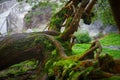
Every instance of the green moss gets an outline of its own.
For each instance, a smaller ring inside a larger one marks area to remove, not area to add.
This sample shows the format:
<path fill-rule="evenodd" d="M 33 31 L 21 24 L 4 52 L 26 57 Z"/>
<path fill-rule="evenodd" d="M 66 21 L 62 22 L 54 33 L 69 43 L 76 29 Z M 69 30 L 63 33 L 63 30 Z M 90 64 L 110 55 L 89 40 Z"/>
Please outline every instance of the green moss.
<path fill-rule="evenodd" d="M 60 29 L 65 19 L 65 16 L 64 16 L 66 13 L 67 9 L 61 9 L 61 10 L 52 16 L 51 20 L 49 25 L 51 26 L 48 28 L 53 29 L 54 29 L 58 31 L 60 31 Z"/>
<path fill-rule="evenodd" d="M 34 47 L 40 45 L 38 46 L 42 46 L 44 50 L 53 50 L 54 48 L 54 47 L 51 41 L 43 35 L 38 33 L 37 34 L 33 33 L 33 34 L 26 35 L 25 37 L 21 37 L 20 39 L 20 36 L 18 36 L 19 38 L 14 41 L 11 41 L 11 39 L 7 39 L 9 40 L 5 42 L 7 43 L 4 43 L 0 42 L 2 43 L 0 47 L 0 53 L 5 52 L 3 53 L 7 53 L 12 52 L 10 53 L 19 52 L 17 51 L 22 52 L 25 50 L 30 49 Z"/>
<path fill-rule="evenodd" d="M 64 69 L 69 67 L 75 62 L 72 60 L 60 60 L 56 62 L 54 62 L 53 66 L 63 67 Z"/>
<path fill-rule="evenodd" d="M 3 76 L 11 75 L 15 76 L 26 73 L 28 71 L 36 68 L 37 66 L 37 61 L 33 60 L 29 60 L 22 62 L 18 64 L 16 64 L 12 66 L 7 69 L 0 72 L 0 77 L 5 77 Z"/>
<path fill-rule="evenodd" d="M 71 16 L 67 19 L 66 26 L 67 28 L 70 24 L 73 18 Z"/>
<path fill-rule="evenodd" d="M 54 75 L 54 69 L 53 64 L 55 60 L 53 59 L 49 60 L 48 60 L 45 65 L 45 70 L 48 74 L 49 76 Z"/>
<path fill-rule="evenodd" d="M 81 54 L 82 55 L 85 51 L 89 49 L 90 45 L 91 44 L 76 44 L 72 47 L 73 53 L 74 54 Z"/>
<path fill-rule="evenodd" d="M 32 12 L 29 11 L 27 15 L 25 17 L 25 21 L 26 23 L 30 23 L 31 21 L 32 16 Z"/>
<path fill-rule="evenodd" d="M 68 11 L 65 7 L 64 9 L 62 9 L 57 13 L 58 17 L 64 17 L 64 16 L 67 12 Z"/>
<path fill-rule="evenodd" d="M 53 50 L 52 52 L 52 56 L 55 57 L 58 55 L 56 50 Z"/>
<path fill-rule="evenodd" d="M 48 28 L 53 29 L 59 31 L 60 31 L 61 25 L 62 27 L 63 17 L 61 17 L 53 16 L 51 19 L 49 26 L 51 26 Z"/>
<path fill-rule="evenodd" d="M 68 73 L 72 70 L 71 69 L 75 64 L 76 63 L 72 60 L 60 60 L 60 59 L 56 57 L 56 58 L 50 60 L 46 63 L 45 67 L 46 71 L 49 75 L 49 76 L 54 75 L 54 70 L 57 69 L 58 71 L 62 76 L 60 77 L 64 77 L 69 74 L 65 74 Z"/>
<path fill-rule="evenodd" d="M 70 80 L 77 80 L 79 75 L 80 75 L 80 72 L 76 72 L 72 71 L 70 75 Z"/>

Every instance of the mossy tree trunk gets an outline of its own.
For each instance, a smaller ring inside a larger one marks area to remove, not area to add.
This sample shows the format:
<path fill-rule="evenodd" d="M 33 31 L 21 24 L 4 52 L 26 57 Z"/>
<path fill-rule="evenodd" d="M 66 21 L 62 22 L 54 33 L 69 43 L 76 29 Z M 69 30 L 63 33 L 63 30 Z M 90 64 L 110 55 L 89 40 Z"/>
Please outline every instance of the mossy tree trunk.
<path fill-rule="evenodd" d="M 120 5 L 120 0 L 109 0 L 110 5 L 113 13 L 114 17 L 115 20 L 119 30 L 119 35 L 120 33 L 120 7 L 119 9 Z"/>
<path fill-rule="evenodd" d="M 97 0 L 90 0 L 92 1 L 88 0 L 69 0 L 63 8 L 57 13 L 53 16 L 48 26 L 49 26 L 49 30 L 53 30 L 61 32 L 61 28 L 64 27 L 65 27 L 65 29 L 61 35 L 60 33 L 60 38 L 64 41 L 69 41 L 71 39 L 71 35 L 75 32 L 77 31 L 81 17 L 82 18 L 84 19 L 84 22 L 89 23 L 86 21 L 90 21 L 91 13 L 93 7 Z"/>

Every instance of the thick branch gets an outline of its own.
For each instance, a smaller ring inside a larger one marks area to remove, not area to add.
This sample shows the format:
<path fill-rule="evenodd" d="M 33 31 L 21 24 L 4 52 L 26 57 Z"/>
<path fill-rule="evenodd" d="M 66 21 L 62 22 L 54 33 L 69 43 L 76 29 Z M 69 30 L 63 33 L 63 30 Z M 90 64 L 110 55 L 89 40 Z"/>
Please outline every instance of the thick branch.
<path fill-rule="evenodd" d="M 87 15 L 91 15 L 90 14 L 92 10 L 94 5 L 96 4 L 97 0 L 90 0 L 90 1 L 85 10 L 85 13 L 87 13 Z"/>
<path fill-rule="evenodd" d="M 120 32 L 120 3 L 119 5 L 120 1 L 120 0 L 109 0 L 110 5 L 114 16 L 116 22 L 119 30 L 119 34 Z"/>
<path fill-rule="evenodd" d="M 89 1 L 90 0 L 82 0 L 81 6 L 78 8 L 76 13 L 69 27 L 60 35 L 61 39 L 65 41 L 70 39 L 72 34 L 76 31 L 77 31 L 80 19 L 82 15 L 82 14 L 84 11 Z"/>
<path fill-rule="evenodd" d="M 53 37 L 49 35 L 40 33 L 32 33 L 26 34 L 28 33 L 24 33 L 20 34 L 16 34 L 9 36 L 4 37 L 0 42 L 0 70 L 4 69 L 12 65 L 26 60 L 33 59 L 39 60 L 41 61 L 45 61 L 43 60 L 45 56 L 49 56 L 46 58 L 49 58 L 51 54 L 50 54 L 46 53 L 47 50 L 50 53 L 51 50 L 51 53 L 53 49 L 54 51 L 54 48 L 52 48 L 52 50 L 51 49 L 51 47 L 55 47 L 58 51 L 59 55 L 63 58 L 67 58 L 67 56 L 64 51 L 64 48 L 62 47 L 60 42 L 58 41 Z M 47 46 L 49 45 L 51 44 L 51 46 Z"/>

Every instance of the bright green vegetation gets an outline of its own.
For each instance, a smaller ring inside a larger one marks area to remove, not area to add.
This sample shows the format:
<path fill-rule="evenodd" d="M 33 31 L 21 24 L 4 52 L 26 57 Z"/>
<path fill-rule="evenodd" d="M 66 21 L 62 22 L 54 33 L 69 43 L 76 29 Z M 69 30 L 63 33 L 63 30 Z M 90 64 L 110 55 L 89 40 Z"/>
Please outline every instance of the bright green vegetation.
<path fill-rule="evenodd" d="M 104 37 L 100 39 L 101 44 L 105 46 L 120 46 L 120 35 L 119 34 L 115 34 L 114 32 L 114 34 L 112 33 L 110 34 L 109 34 Z"/>
<path fill-rule="evenodd" d="M 36 64 L 38 63 L 34 60 L 27 60 L 29 61 L 25 61 L 18 64 L 16 64 L 12 66 L 5 70 L 4 70 L 0 73 L 0 77 L 3 76 L 12 75 L 16 76 L 22 74 L 24 74 L 26 71 L 35 69 L 37 66 Z"/>
<path fill-rule="evenodd" d="M 120 46 L 120 35 L 118 34 L 112 34 L 114 33 L 107 35 L 104 37 L 100 39 L 100 41 L 103 47 L 104 46 Z M 82 55 L 88 48 L 89 50 L 90 44 L 75 44 L 72 49 L 74 54 L 78 54 Z M 120 50 L 117 50 L 109 48 L 103 48 L 101 56 L 102 55 L 109 54 L 115 58 L 120 58 Z"/>
<path fill-rule="evenodd" d="M 75 54 L 79 54 L 82 55 L 88 48 L 89 50 L 90 44 L 75 44 L 72 49 L 73 49 L 73 53 Z M 101 56 L 102 55 L 109 54 L 115 58 L 120 58 L 120 50 L 114 50 L 106 48 L 103 48 Z"/>
<path fill-rule="evenodd" d="M 51 20 L 49 24 L 49 29 L 56 30 L 56 31 L 60 31 L 60 27 L 61 27 L 63 22 L 65 19 L 64 13 L 65 15 L 67 11 L 67 9 L 63 9 L 61 10 L 52 16 Z"/>
<path fill-rule="evenodd" d="M 108 54 L 114 57 L 115 58 L 120 58 L 120 50 L 114 50 L 106 48 L 103 48 L 101 56 L 102 55 Z"/>
<path fill-rule="evenodd" d="M 74 54 L 81 54 L 82 55 L 88 48 L 89 50 L 90 45 L 91 44 L 75 44 L 72 48 Z"/>
<path fill-rule="evenodd" d="M 104 46 L 120 46 L 120 35 L 119 34 L 115 34 L 114 32 L 114 34 L 112 33 L 110 34 L 109 34 L 104 37 L 100 39 L 101 44 Z M 107 53 L 114 57 L 115 58 L 120 58 L 120 50 L 118 50 L 107 48 L 103 48 L 102 54 L 103 52 L 103 54 Z"/>
<path fill-rule="evenodd" d="M 88 43 L 92 40 L 91 39 L 88 33 L 82 33 L 78 32 L 74 34 L 76 38 L 76 43 Z"/>

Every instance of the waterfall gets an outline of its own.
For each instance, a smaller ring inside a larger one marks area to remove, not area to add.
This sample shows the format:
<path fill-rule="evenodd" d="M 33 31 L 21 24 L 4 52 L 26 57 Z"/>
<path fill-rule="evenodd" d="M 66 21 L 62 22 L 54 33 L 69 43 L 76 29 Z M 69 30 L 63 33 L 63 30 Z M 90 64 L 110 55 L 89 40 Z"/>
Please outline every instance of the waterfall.
<path fill-rule="evenodd" d="M 5 2 L 0 4 L 0 34 L 5 35 L 9 33 L 10 32 L 12 34 L 17 33 L 21 33 L 24 26 L 24 21 L 23 20 L 24 16 L 28 11 L 30 8 L 30 7 L 27 3 L 23 2 L 20 3 L 15 0 L 9 0 L 11 1 L 7 1 Z"/>

